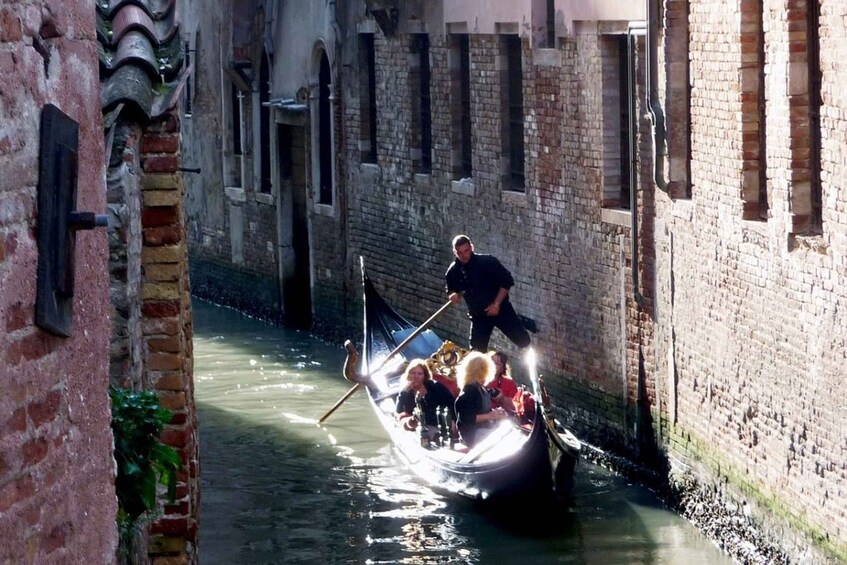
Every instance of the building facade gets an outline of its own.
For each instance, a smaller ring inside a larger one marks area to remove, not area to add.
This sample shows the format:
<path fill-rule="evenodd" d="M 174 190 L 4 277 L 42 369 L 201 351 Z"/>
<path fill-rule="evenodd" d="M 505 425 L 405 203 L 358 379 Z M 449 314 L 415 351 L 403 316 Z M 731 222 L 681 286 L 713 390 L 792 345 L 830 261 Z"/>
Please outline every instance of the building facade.
<path fill-rule="evenodd" d="M 719 3 L 715 0 L 502 2 L 365 0 L 318 3 L 256 2 L 243 19 L 234 5 L 221 11 L 223 26 L 210 25 L 208 11 L 196 14 L 197 87 L 191 100 L 195 130 L 183 142 L 202 151 L 204 172 L 187 189 L 193 280 L 202 277 L 210 295 L 335 337 L 360 336 L 360 255 L 383 295 L 411 319 L 424 320 L 444 302 L 443 281 L 453 234 L 468 233 L 480 252 L 493 252 L 512 270 L 516 283 L 511 295 L 517 310 L 538 324 L 533 339 L 561 417 L 591 444 L 650 467 L 696 522 L 697 506 L 683 502 L 692 491 L 758 525 L 789 559 L 837 562 L 847 556 L 844 500 L 846 431 L 837 409 L 844 399 L 836 369 L 845 361 L 844 285 L 847 221 L 843 212 L 847 106 L 842 92 L 846 2 L 836 0 Z M 464 343 L 468 322 L 459 306 L 441 317 L 435 327 L 444 336 Z M 743 559 L 744 543 L 726 548 Z M 509 347 L 499 336 L 492 345 Z"/>

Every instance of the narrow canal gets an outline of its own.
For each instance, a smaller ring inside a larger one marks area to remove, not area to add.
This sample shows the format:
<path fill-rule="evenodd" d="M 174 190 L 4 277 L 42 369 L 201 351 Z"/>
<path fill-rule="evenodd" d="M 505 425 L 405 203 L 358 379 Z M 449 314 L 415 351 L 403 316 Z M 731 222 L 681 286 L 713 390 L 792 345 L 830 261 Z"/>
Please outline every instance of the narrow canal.
<path fill-rule="evenodd" d="M 664 509 L 648 490 L 632 485 L 602 469 L 582 461 L 578 466 L 574 504 L 543 521 L 529 507 L 502 515 L 487 513 L 470 502 L 443 496 L 422 484 L 400 464 L 363 394 L 355 395 L 321 427 L 315 422 L 349 387 L 340 374 L 344 351 L 302 332 L 278 328 L 199 300 L 194 303 L 195 327 L 195 374 L 201 453 L 200 562 L 206 565 L 229 564 L 439 564 L 456 563 L 479 564 L 720 564 L 732 561 L 683 519 Z"/>

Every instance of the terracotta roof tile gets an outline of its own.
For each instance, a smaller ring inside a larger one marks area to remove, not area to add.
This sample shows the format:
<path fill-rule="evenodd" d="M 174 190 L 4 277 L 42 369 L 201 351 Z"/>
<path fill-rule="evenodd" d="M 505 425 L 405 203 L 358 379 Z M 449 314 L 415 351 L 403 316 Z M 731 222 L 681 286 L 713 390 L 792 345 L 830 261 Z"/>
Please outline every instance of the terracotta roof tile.
<path fill-rule="evenodd" d="M 157 117 L 173 106 L 184 81 L 186 73 L 178 30 L 175 0 L 100 0 L 97 4 L 97 31 L 100 63 L 102 111 L 107 112 L 120 103 L 134 105 L 149 119 Z"/>
<path fill-rule="evenodd" d="M 154 21 L 146 11 L 137 5 L 129 5 L 115 12 L 112 20 L 113 26 L 112 45 L 116 44 L 127 30 L 134 29 L 145 32 L 152 41 L 159 44 L 169 41 L 176 33 L 178 29 L 175 20 L 175 12 L 171 11 L 166 18 Z"/>

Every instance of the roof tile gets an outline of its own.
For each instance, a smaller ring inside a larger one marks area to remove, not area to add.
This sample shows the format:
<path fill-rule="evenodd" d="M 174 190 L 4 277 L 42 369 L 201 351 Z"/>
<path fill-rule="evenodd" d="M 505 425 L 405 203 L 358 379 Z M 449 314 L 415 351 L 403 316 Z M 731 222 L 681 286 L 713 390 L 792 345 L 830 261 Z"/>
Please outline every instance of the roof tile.
<path fill-rule="evenodd" d="M 156 118 L 174 105 L 185 78 L 186 73 L 178 30 L 175 0 L 97 0 L 97 32 L 99 47 L 102 109 L 105 113 L 120 103 L 128 103 L 135 106 L 149 119 Z"/>

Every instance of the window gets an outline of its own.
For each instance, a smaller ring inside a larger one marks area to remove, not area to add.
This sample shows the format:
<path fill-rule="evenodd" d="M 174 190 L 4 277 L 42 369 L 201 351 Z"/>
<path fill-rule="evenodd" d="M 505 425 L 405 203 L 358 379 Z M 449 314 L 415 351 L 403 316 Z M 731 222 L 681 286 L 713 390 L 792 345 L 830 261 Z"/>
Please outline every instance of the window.
<path fill-rule="evenodd" d="M 635 144 L 635 127 L 636 87 L 634 80 L 638 73 L 635 54 L 636 42 L 644 41 L 639 36 L 624 34 L 601 36 L 603 125 L 603 190 L 602 207 L 629 209 L 630 205 L 632 178 Z"/>
<path fill-rule="evenodd" d="M 270 62 L 267 53 L 263 51 L 261 58 L 259 77 L 260 123 L 260 192 L 265 193 L 270 193 L 272 184 L 271 177 L 271 169 L 270 154 L 271 150 L 270 143 Z"/>
<path fill-rule="evenodd" d="M 472 177 L 471 116 L 470 97 L 470 43 L 468 34 L 457 34 L 452 36 L 450 41 L 451 97 L 451 118 L 452 171 L 454 180 Z"/>
<path fill-rule="evenodd" d="M 279 124 L 277 128 L 278 136 L 277 142 L 278 146 L 279 164 L 279 175 L 281 181 L 290 181 L 293 177 L 293 141 L 292 126 L 284 124 Z"/>
<path fill-rule="evenodd" d="M 359 64 L 360 68 L 359 79 L 360 129 L 360 158 L 362 163 L 377 163 L 377 132 L 376 99 L 375 45 L 375 33 L 361 33 L 359 37 Z"/>
<path fill-rule="evenodd" d="M 223 169 L 225 186 L 243 188 L 243 158 L 242 154 L 243 140 L 243 118 L 244 112 L 243 99 L 244 95 L 236 84 L 225 78 L 223 86 L 223 103 L 224 123 L 226 127 L 224 139 L 224 150 Z"/>
<path fill-rule="evenodd" d="M 810 146 L 809 156 L 810 182 L 810 203 L 811 213 L 809 231 L 813 233 L 820 233 L 822 228 L 822 198 L 821 175 L 821 124 L 820 113 L 821 107 L 822 71 L 820 61 L 820 41 L 819 24 L 820 0 L 807 0 L 807 56 L 809 91 L 809 112 Z"/>
<path fill-rule="evenodd" d="M 412 159 L 415 172 L 427 174 L 431 173 L 432 163 L 430 77 L 429 37 L 425 34 L 414 34 L 411 47 L 412 55 L 412 64 L 410 70 L 410 83 L 412 91 Z"/>
<path fill-rule="evenodd" d="M 820 39 L 819 20 L 820 0 L 810 0 L 792 6 L 789 10 L 788 21 L 801 22 L 806 26 L 805 34 L 799 32 L 791 35 L 789 49 L 791 53 L 805 59 L 805 65 L 790 65 L 789 70 L 789 105 L 792 111 L 789 146 L 791 154 L 792 176 L 790 203 L 792 218 L 792 233 L 813 235 L 820 234 L 823 226 L 822 210 L 821 161 L 821 122 L 820 115 L 821 103 L 822 71 L 820 61 Z"/>
<path fill-rule="evenodd" d="M 518 35 L 507 35 L 502 37 L 502 48 L 505 52 L 504 93 L 502 104 L 502 111 L 504 127 L 503 144 L 503 152 L 507 159 L 507 171 L 504 185 L 507 189 L 523 191 L 525 186 L 525 170 L 523 113 L 522 41 Z"/>
<path fill-rule="evenodd" d="M 243 140 L 242 127 L 242 95 L 234 83 L 230 82 L 230 102 L 231 106 L 230 110 L 232 118 L 232 151 L 234 155 L 242 156 L 243 152 L 242 144 Z"/>
<path fill-rule="evenodd" d="M 556 21 L 556 4 L 555 0 L 547 0 L 546 5 L 546 48 L 555 48 L 555 43 L 556 31 L 555 27 Z"/>
<path fill-rule="evenodd" d="M 193 113 L 192 84 L 192 77 L 190 76 L 185 80 L 184 93 L 184 116 L 187 118 L 191 117 Z M 185 41 L 183 45 L 184 53 L 184 63 L 185 68 L 191 68 L 192 52 L 189 41 Z"/>
<path fill-rule="evenodd" d="M 741 46 L 742 44 L 741 83 L 742 111 L 744 115 L 742 121 L 742 140 L 743 168 L 742 184 L 743 218 L 748 220 L 768 218 L 768 206 L 766 144 L 766 123 L 767 109 L 765 97 L 765 43 L 763 1 L 758 0 L 741 7 L 749 12 L 744 14 L 747 23 L 742 29 Z"/>
<path fill-rule="evenodd" d="M 319 173 L 319 203 L 329 205 L 333 204 L 333 174 L 332 151 L 332 122 L 331 99 L 331 71 L 327 56 L 324 51 L 321 55 L 319 74 L 318 119 L 319 123 L 318 141 Z"/>

